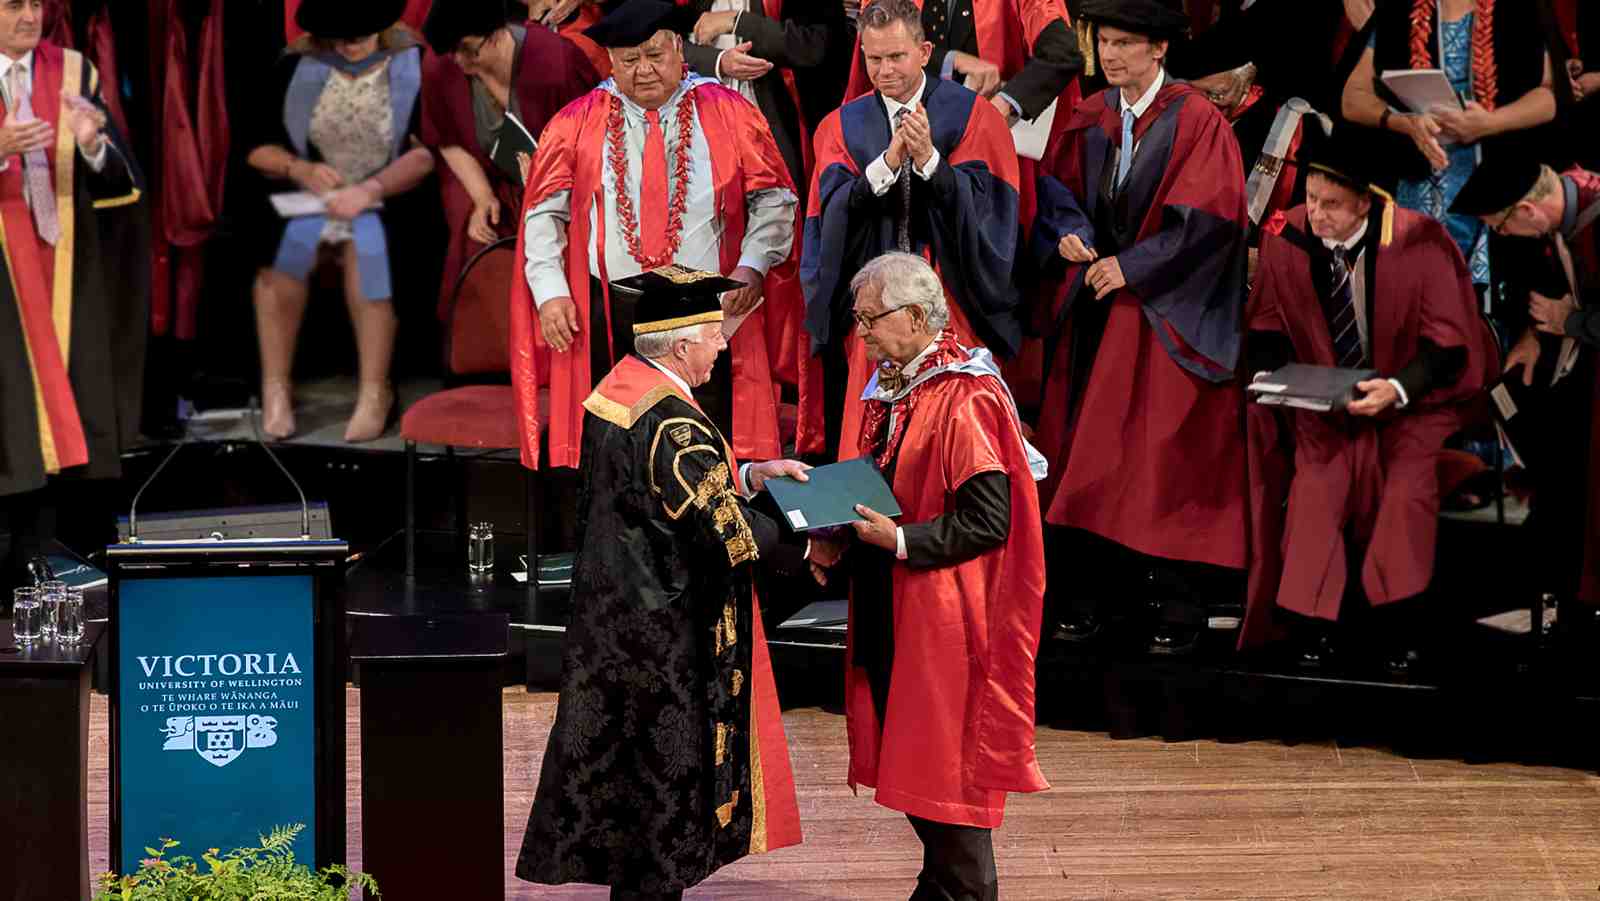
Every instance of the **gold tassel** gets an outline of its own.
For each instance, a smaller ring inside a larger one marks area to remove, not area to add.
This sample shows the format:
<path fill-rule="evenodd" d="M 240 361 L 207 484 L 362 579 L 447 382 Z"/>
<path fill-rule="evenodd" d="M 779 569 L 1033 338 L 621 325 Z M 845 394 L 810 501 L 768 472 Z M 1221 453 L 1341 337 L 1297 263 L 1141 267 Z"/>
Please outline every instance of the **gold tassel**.
<path fill-rule="evenodd" d="M 1074 23 L 1079 49 L 1084 61 L 1083 75 L 1093 77 L 1096 73 L 1096 40 L 1092 23 L 1081 18 Z"/>

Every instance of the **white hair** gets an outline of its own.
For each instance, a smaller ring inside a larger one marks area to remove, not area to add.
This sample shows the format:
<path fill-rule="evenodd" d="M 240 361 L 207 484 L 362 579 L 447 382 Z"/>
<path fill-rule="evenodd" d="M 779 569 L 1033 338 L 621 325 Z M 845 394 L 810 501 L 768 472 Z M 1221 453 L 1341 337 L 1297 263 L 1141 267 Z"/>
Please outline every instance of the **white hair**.
<path fill-rule="evenodd" d="M 706 323 L 698 323 L 664 331 L 634 335 L 634 351 L 646 359 L 657 359 L 669 355 L 679 340 L 685 340 L 691 343 L 699 343 L 706 339 L 705 330 Z M 720 329 L 720 323 L 711 323 L 717 325 Z"/>
<path fill-rule="evenodd" d="M 861 290 L 868 287 L 879 289 L 886 312 L 909 306 L 920 306 L 925 312 L 928 330 L 937 333 L 947 325 L 949 316 L 944 289 L 937 274 L 923 257 L 903 252 L 890 252 L 872 259 L 851 279 L 850 288 L 852 295 L 858 295 Z"/>

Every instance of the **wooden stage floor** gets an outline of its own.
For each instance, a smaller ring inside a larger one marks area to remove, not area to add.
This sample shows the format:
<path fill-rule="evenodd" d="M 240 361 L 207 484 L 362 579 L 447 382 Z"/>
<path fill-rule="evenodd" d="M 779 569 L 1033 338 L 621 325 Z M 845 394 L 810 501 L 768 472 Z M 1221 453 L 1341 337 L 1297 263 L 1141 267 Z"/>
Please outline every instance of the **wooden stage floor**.
<path fill-rule="evenodd" d="M 1041 728 L 1037 737 L 1041 763 L 1054 788 L 1042 794 L 1013 797 L 995 841 L 1003 898 L 1022 899 L 1341 899 L 1583 899 L 1600 893 L 1600 778 L 1580 771 L 1509 764 L 1471 765 L 1454 760 L 1412 760 L 1383 750 L 1316 744 L 1114 741 L 1101 734 Z M 850 794 L 844 783 L 844 718 L 815 708 L 797 708 L 784 713 L 807 838 L 803 845 L 739 862 L 687 893 L 687 898 L 738 901 L 907 898 L 918 869 L 921 850 L 903 816 Z M 603 888 L 529 886 L 510 877 L 555 706 L 555 695 L 504 692 L 507 899 L 603 899 Z M 90 828 L 92 873 L 106 869 L 107 761 L 105 698 L 95 694 L 91 713 Z M 360 867 L 358 692 L 351 687 L 347 700 L 349 862 Z"/>

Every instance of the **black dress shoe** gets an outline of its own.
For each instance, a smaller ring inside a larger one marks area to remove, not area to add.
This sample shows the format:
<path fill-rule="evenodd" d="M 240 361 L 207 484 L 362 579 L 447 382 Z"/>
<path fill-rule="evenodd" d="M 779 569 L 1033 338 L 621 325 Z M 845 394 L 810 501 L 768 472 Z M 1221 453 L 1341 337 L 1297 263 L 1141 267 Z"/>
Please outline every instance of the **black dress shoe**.
<path fill-rule="evenodd" d="M 1052 633 L 1052 638 L 1062 641 L 1078 643 L 1091 641 L 1097 638 L 1104 628 L 1098 618 L 1092 615 L 1083 615 L 1066 619 L 1057 624 Z"/>
<path fill-rule="evenodd" d="M 1416 650 L 1409 649 L 1396 649 L 1385 656 L 1383 664 L 1385 671 L 1392 676 L 1403 677 L 1412 675 L 1416 672 L 1419 656 Z"/>
<path fill-rule="evenodd" d="M 1332 664 L 1337 656 L 1336 650 L 1329 636 L 1322 634 L 1302 643 L 1295 660 L 1296 664 L 1301 668 L 1315 670 L 1322 669 Z"/>
<path fill-rule="evenodd" d="M 1197 645 L 1200 632 L 1194 628 L 1170 624 L 1160 624 L 1152 633 L 1148 647 L 1149 653 L 1173 656 L 1191 655 Z"/>

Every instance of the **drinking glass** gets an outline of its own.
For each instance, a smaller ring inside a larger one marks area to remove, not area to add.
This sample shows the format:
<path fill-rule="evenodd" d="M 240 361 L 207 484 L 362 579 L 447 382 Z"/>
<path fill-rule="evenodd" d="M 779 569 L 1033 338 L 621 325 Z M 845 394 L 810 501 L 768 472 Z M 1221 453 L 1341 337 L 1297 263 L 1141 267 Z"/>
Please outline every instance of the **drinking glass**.
<path fill-rule="evenodd" d="M 57 641 L 67 644 L 75 644 L 83 639 L 84 629 L 84 600 L 83 589 L 79 587 L 67 587 L 62 590 L 59 596 L 57 618 Z"/>
<path fill-rule="evenodd" d="M 37 598 L 41 608 L 41 637 L 46 640 L 53 640 L 57 632 L 61 595 L 68 588 L 62 580 L 49 580 L 37 584 Z"/>
<path fill-rule="evenodd" d="M 13 591 L 13 615 L 12 623 L 14 640 L 19 645 L 25 645 L 39 640 L 41 627 L 41 610 L 36 588 L 30 587 L 16 587 Z"/>
<path fill-rule="evenodd" d="M 488 572 L 493 569 L 495 557 L 493 522 L 474 522 L 469 526 L 468 542 L 468 567 L 471 572 Z"/>

